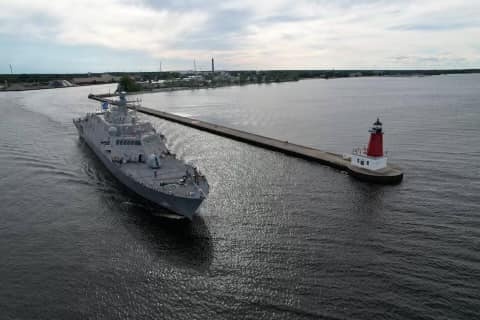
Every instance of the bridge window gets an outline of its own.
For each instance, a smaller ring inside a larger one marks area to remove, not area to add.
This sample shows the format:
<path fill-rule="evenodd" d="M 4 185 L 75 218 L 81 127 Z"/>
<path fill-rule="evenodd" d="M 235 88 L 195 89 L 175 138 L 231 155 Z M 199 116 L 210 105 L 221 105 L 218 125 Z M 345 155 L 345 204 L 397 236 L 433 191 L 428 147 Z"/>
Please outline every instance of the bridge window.
<path fill-rule="evenodd" d="M 125 140 L 119 139 L 121 140 L 116 140 L 115 144 L 118 145 L 141 145 L 141 141 L 139 140 Z"/>

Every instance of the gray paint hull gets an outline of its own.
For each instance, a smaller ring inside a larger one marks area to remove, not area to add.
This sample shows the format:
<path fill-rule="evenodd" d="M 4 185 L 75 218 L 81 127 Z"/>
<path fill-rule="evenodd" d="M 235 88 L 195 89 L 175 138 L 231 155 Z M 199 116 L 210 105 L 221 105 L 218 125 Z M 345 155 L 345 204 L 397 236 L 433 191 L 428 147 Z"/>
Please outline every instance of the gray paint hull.
<path fill-rule="evenodd" d="M 109 171 L 126 187 L 140 196 L 150 201 L 175 213 L 185 217 L 191 220 L 196 211 L 204 199 L 199 199 L 185 198 L 167 194 L 154 190 L 143 185 L 123 173 L 116 164 L 110 161 L 96 146 L 88 137 L 83 134 L 83 128 L 76 126 L 79 132 L 79 136 L 84 139 L 86 143 L 102 162 Z"/>

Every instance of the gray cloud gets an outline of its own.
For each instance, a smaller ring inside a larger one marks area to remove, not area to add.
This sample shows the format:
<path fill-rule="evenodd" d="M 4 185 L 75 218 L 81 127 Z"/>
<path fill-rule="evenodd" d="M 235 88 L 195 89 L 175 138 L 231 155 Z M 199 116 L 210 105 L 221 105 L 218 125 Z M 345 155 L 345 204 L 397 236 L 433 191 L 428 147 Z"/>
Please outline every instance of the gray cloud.
<path fill-rule="evenodd" d="M 457 30 L 469 28 L 477 28 L 480 24 L 466 23 L 462 23 L 458 22 L 456 23 L 428 24 L 424 23 L 414 24 L 409 24 L 393 26 L 388 28 L 389 30 L 412 31 L 436 31 Z"/>
<path fill-rule="evenodd" d="M 89 46 L 122 52 L 135 51 L 156 59 L 182 61 L 189 61 L 215 55 L 227 66 L 250 68 L 290 67 L 342 66 L 359 68 L 386 65 L 403 66 L 437 64 L 447 67 L 468 67 L 480 65 L 480 60 L 477 40 L 480 35 L 480 26 L 477 21 L 480 14 L 480 3 L 464 0 L 425 0 L 421 2 L 409 0 L 330 0 L 298 0 L 294 2 L 287 0 L 230 0 L 221 2 L 210 0 L 168 0 L 164 1 L 144 0 L 112 0 L 78 1 L 42 0 L 32 1 L 24 0 L 8 1 L 0 0 L 0 34 L 15 36 L 27 42 L 33 39 L 42 39 L 60 46 Z M 445 47 L 452 48 L 452 52 L 445 54 L 438 53 Z"/>

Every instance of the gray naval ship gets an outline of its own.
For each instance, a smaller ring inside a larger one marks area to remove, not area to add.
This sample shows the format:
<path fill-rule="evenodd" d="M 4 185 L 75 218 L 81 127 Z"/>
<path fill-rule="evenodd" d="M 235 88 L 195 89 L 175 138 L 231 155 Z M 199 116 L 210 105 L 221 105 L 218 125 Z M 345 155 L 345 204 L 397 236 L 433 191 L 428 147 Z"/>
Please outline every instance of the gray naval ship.
<path fill-rule="evenodd" d="M 124 185 L 137 194 L 146 199 L 165 208 L 178 215 L 191 219 L 204 199 L 208 196 L 209 188 L 207 180 L 196 168 L 178 159 L 167 149 L 164 136 L 156 132 L 150 122 L 139 121 L 135 109 L 136 105 L 130 105 L 123 92 L 115 105 L 110 105 L 106 102 L 102 104 L 102 111 L 88 114 L 84 117 L 73 120 L 79 134 L 113 175 Z"/>

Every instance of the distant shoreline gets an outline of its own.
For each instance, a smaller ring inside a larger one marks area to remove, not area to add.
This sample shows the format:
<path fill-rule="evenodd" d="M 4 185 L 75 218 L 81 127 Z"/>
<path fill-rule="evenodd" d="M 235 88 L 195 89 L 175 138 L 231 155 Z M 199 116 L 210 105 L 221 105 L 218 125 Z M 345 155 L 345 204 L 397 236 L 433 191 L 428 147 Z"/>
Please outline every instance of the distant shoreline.
<path fill-rule="evenodd" d="M 371 77 L 418 77 L 455 74 L 475 74 L 480 73 L 480 69 L 448 69 L 446 70 L 276 70 L 254 71 L 217 71 L 213 73 L 209 71 L 161 72 L 108 73 L 68 74 L 0 74 L 0 92 L 23 91 L 63 88 L 82 86 L 112 84 L 117 83 L 121 76 L 127 76 L 144 83 L 156 83 L 163 81 L 168 84 L 146 87 L 142 90 L 129 94 L 140 93 L 159 92 L 221 87 L 251 84 L 262 84 L 286 82 L 311 79 L 329 79 Z M 186 81 L 193 77 L 200 77 L 203 81 Z"/>
<path fill-rule="evenodd" d="M 10 92 L 31 91 L 44 90 L 61 89 L 72 88 L 76 87 L 97 86 L 110 84 L 114 84 L 117 82 L 113 82 L 111 83 L 98 83 L 94 84 L 76 85 L 61 87 L 50 87 L 46 86 L 26 87 L 21 87 L 16 84 L 16 87 L 12 89 L 6 88 L 8 89 L 4 89 L 0 88 L 0 92 Z"/>

